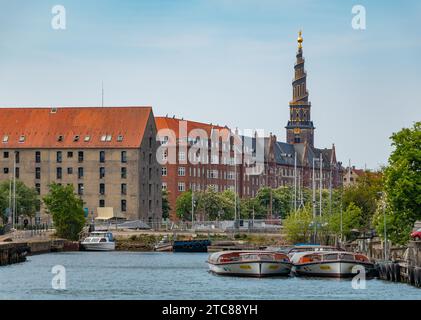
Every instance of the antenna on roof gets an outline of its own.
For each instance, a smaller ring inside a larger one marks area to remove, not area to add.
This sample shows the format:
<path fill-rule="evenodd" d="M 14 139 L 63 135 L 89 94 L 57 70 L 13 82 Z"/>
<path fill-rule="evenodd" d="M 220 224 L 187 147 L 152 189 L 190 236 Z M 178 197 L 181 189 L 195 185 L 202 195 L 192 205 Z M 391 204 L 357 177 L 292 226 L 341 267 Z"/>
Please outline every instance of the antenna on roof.
<path fill-rule="evenodd" d="M 102 91 L 102 95 L 101 106 L 104 107 L 104 89 L 103 80 L 102 83 L 102 89 L 101 87 Z"/>

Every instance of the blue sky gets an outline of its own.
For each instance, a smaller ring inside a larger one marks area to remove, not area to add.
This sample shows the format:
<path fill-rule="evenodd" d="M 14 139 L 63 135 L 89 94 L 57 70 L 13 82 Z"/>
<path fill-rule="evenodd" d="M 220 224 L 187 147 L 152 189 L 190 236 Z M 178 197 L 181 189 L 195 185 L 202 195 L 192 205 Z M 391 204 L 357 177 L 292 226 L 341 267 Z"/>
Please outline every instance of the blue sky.
<path fill-rule="evenodd" d="M 355 166 L 374 168 L 386 163 L 391 149 L 388 137 L 394 132 L 421 120 L 421 1 L 341 1 L 211 0 L 147 0 L 93 1 L 66 0 L 8 1 L 0 0 L 0 106 L 93 106 L 101 104 L 101 80 L 105 88 L 105 105 L 152 105 L 156 115 L 168 115 L 245 129 L 259 128 L 276 134 L 281 141 L 285 141 L 285 126 L 289 117 L 288 106 L 292 94 L 291 83 L 295 59 L 297 30 L 303 29 L 304 49 L 313 120 L 316 127 L 315 144 L 319 147 L 329 147 L 335 142 L 338 159 L 347 164 L 349 158 Z M 367 10 L 367 30 L 354 30 L 351 26 L 352 6 L 362 4 Z M 51 29 L 52 7 L 58 3 L 66 8 L 66 30 Z"/>

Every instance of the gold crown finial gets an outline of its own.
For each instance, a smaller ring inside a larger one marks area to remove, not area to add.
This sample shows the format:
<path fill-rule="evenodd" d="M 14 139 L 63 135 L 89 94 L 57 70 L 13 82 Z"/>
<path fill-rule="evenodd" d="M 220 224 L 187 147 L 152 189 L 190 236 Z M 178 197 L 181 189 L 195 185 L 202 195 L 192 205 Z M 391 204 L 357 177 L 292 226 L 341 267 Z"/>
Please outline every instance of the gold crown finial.
<path fill-rule="evenodd" d="M 297 40 L 298 44 L 298 48 L 301 49 L 302 47 L 303 38 L 302 37 L 302 32 L 300 29 L 298 38 Z"/>

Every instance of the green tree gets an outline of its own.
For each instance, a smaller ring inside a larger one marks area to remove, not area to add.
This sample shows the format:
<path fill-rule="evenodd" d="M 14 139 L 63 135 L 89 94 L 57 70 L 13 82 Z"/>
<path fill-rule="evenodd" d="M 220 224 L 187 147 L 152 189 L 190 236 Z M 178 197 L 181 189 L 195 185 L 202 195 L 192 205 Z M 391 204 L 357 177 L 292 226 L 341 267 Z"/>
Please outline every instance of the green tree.
<path fill-rule="evenodd" d="M 313 230 L 312 224 L 313 222 L 313 216 L 311 207 L 308 205 L 299 209 L 295 213 L 291 212 L 286 218 L 283 223 L 286 234 L 287 239 L 292 243 L 303 243 L 311 241 L 311 237 Z"/>
<path fill-rule="evenodd" d="M 345 237 L 349 237 L 354 229 L 359 230 L 364 223 L 365 223 L 363 218 L 362 209 L 353 203 L 350 203 L 342 212 L 342 235 Z M 329 226 L 328 231 L 340 237 L 341 231 L 341 215 L 340 210 L 335 210 L 335 212 L 327 217 L 327 222 Z"/>
<path fill-rule="evenodd" d="M 56 234 L 60 237 L 71 240 L 78 240 L 81 231 L 85 223 L 83 205 L 83 201 L 75 194 L 73 185 L 68 185 L 64 186 L 54 183 L 49 186 L 50 190 L 48 194 L 43 199 L 47 209 L 47 212 L 52 215 L 53 222 L 56 230 Z"/>
<path fill-rule="evenodd" d="M 391 138 L 394 149 L 389 158 L 388 166 L 384 172 L 384 186 L 386 195 L 385 200 L 387 219 L 387 231 L 389 239 L 394 243 L 400 244 L 404 244 L 408 241 L 410 232 L 415 221 L 421 219 L 421 122 L 416 122 L 412 128 L 405 128 L 398 132 L 393 134 Z M 378 210 L 377 214 L 374 220 L 378 234 L 383 235 L 382 210 Z"/>
<path fill-rule="evenodd" d="M 221 202 L 221 212 L 223 212 L 222 216 L 219 218 L 225 220 L 230 220 L 234 219 L 235 213 L 235 193 L 230 190 L 226 190 L 221 193 L 218 194 Z M 240 200 L 237 195 L 237 208 L 238 212 L 240 208 Z"/>
<path fill-rule="evenodd" d="M 162 193 L 162 218 L 164 219 L 168 219 L 170 214 L 171 208 L 169 201 L 169 193 L 167 190 L 163 190 Z"/>
<path fill-rule="evenodd" d="M 190 190 L 182 193 L 177 197 L 176 202 L 176 213 L 177 217 L 185 221 L 191 221 L 192 200 L 192 191 Z M 195 193 L 195 197 L 196 199 L 196 195 Z"/>
<path fill-rule="evenodd" d="M 22 181 L 18 180 L 16 182 L 16 209 L 17 215 L 21 218 L 29 218 L 30 222 L 31 222 L 40 206 L 40 200 L 37 192 L 34 188 L 30 188 L 25 185 Z M 6 211 L 9 205 L 10 181 L 3 181 L 0 185 L 0 205 L 1 217 L 4 224 L 6 221 Z M 12 190 L 13 188 L 13 182 L 12 184 Z"/>
<path fill-rule="evenodd" d="M 219 218 L 222 218 L 219 213 L 223 212 L 223 206 L 221 202 L 221 198 L 219 194 L 212 188 L 208 188 L 205 192 L 203 192 L 199 203 L 199 207 L 202 212 L 207 216 L 209 220 L 215 220 Z"/>

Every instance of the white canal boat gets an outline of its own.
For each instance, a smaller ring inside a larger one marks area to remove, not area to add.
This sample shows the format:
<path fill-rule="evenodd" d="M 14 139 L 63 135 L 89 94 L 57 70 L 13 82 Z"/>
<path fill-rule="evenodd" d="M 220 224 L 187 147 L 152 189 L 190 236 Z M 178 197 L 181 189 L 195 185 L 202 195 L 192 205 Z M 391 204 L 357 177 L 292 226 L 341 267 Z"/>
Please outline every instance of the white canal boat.
<path fill-rule="evenodd" d="M 113 236 L 111 232 L 103 232 L 97 231 L 95 232 L 91 232 L 88 237 L 85 238 L 81 243 L 81 244 L 85 250 L 90 251 L 111 251 L 115 250 L 115 242 L 113 238 Z"/>
<path fill-rule="evenodd" d="M 260 251 L 224 251 L 211 254 L 208 259 L 209 268 L 211 272 L 220 275 L 243 276 L 257 277 L 278 276 L 287 276 L 291 273 L 292 264 L 286 254 L 278 252 Z"/>
<path fill-rule="evenodd" d="M 323 252 L 317 252 L 305 253 L 300 256 L 294 255 L 298 260 L 294 260 L 294 266 L 293 271 L 296 275 L 320 277 L 338 277 L 336 278 L 352 277 L 356 275 L 358 271 L 353 267 L 358 266 L 363 267 L 367 276 L 373 275 L 374 269 L 374 265 L 366 256 L 362 254 L 340 251 L 327 251 Z"/>

